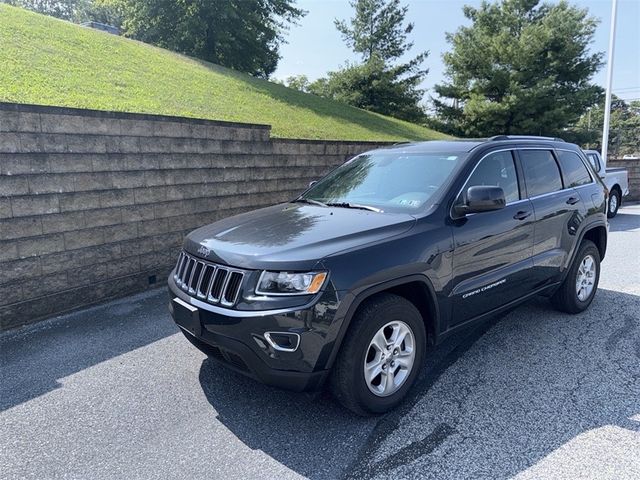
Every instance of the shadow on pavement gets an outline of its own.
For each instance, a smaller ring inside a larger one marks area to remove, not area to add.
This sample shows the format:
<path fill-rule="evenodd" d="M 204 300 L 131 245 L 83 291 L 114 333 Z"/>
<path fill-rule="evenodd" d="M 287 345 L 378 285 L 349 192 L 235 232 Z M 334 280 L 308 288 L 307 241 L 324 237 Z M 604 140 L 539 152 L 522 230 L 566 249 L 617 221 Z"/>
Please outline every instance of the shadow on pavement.
<path fill-rule="evenodd" d="M 199 379 L 206 397 L 217 413 L 217 419 L 245 444 L 252 449 L 262 451 L 290 469 L 309 478 L 337 478 L 356 457 L 358 447 L 364 443 L 375 424 L 375 420 L 356 417 L 339 405 L 325 392 L 315 393 L 296 393 L 269 387 L 230 371 L 213 360 L 205 359 L 200 370 Z"/>
<path fill-rule="evenodd" d="M 564 476 L 598 478 L 606 469 L 618 473 L 610 478 L 633 478 L 634 472 L 640 472 L 640 461 L 634 466 L 628 463 L 640 453 L 640 315 L 640 296 L 600 289 L 591 309 L 579 315 L 567 315 L 555 311 L 545 299 L 538 299 L 516 310 L 499 322 L 434 383 L 427 377 L 415 390 L 414 401 L 391 413 L 377 426 L 349 476 L 353 478 L 404 478 L 418 471 L 428 472 L 428 478 L 493 478 L 558 478 Z"/>
<path fill-rule="evenodd" d="M 573 316 L 556 313 L 545 299 L 540 299 L 449 340 L 430 352 L 421 376 L 410 397 L 400 408 L 382 417 L 365 419 L 352 415 L 334 402 L 326 391 L 315 396 L 288 392 L 265 386 L 220 367 L 212 360 L 204 360 L 200 372 L 200 383 L 219 420 L 250 448 L 260 450 L 299 474 L 312 478 L 334 478 L 409 477 L 420 471 L 434 478 L 456 478 L 456 471 L 473 472 L 470 478 L 508 478 L 528 468 L 584 432 L 608 425 L 637 430 L 639 425 L 628 419 L 640 413 L 640 384 L 632 385 L 633 375 L 640 373 L 640 321 L 636 315 L 640 308 L 640 297 L 601 289 L 592 307 L 585 314 Z M 446 457 L 445 470 L 434 463 Z M 411 464 L 420 459 L 429 459 L 420 467 Z"/>
<path fill-rule="evenodd" d="M 162 288 L 73 313 L 13 332 L 8 332 L 0 336 L 0 411 L 13 407 L 60 387 L 60 379 L 114 357 L 176 333 L 176 328 L 170 317 L 164 300 L 167 296 L 166 289 Z M 166 322 L 157 320 L 166 317 Z"/>
<path fill-rule="evenodd" d="M 366 418 L 359 417 L 339 405 L 326 390 L 315 393 L 294 393 L 266 386 L 246 377 L 229 371 L 212 359 L 205 359 L 200 370 L 200 382 L 206 397 L 217 413 L 218 419 L 245 444 L 251 448 L 263 451 L 279 462 L 303 476 L 315 479 L 342 477 L 358 459 L 361 451 L 375 427 L 376 434 L 394 428 L 397 415 Z M 446 367 L 460 357 L 494 322 L 490 322 L 443 343 L 429 354 L 415 393 L 405 403 L 410 406 L 416 396 L 434 382 Z"/>
<path fill-rule="evenodd" d="M 640 296 L 600 289 L 591 308 L 580 315 L 564 315 L 553 310 L 546 300 L 538 300 L 446 341 L 427 355 L 426 364 L 411 396 L 400 408 L 384 416 L 366 419 L 355 416 L 334 402 L 328 393 L 300 394 L 267 387 L 219 366 L 207 358 L 200 366 L 199 383 L 211 407 L 211 422 L 219 421 L 250 449 L 260 450 L 298 474 L 315 479 L 328 478 L 412 477 L 419 473 L 436 478 L 506 478 L 524 472 L 542 478 L 563 476 L 544 469 L 551 464 L 573 465 L 573 461 L 585 465 L 618 451 L 624 463 L 640 457 L 640 450 L 623 443 L 629 435 L 637 441 L 640 420 L 630 419 L 640 413 Z M 23 331 L 0 336 L 0 409 L 5 410 L 58 388 L 62 379 L 104 361 L 177 333 L 166 308 L 166 290 L 160 289 L 65 316 Z M 604 434 L 616 444 L 593 451 Z"/>
<path fill-rule="evenodd" d="M 640 214 L 634 214 L 624 213 L 621 209 L 615 217 L 609 220 L 609 232 L 629 231 L 636 230 L 640 229 Z"/>

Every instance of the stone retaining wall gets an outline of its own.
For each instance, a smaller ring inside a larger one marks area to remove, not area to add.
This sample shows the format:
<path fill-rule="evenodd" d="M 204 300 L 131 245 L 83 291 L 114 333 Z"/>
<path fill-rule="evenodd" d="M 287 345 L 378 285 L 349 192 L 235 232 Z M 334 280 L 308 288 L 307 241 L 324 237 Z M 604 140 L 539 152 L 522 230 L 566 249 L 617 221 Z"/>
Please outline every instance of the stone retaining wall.
<path fill-rule="evenodd" d="M 308 183 L 357 153 L 382 145 L 377 143 L 271 139 L 269 126 L 158 116 L 0 103 L 0 330 L 16 327 L 48 316 L 163 284 L 173 265 L 184 235 L 197 227 L 234 214 L 288 200 L 305 189 Z"/>

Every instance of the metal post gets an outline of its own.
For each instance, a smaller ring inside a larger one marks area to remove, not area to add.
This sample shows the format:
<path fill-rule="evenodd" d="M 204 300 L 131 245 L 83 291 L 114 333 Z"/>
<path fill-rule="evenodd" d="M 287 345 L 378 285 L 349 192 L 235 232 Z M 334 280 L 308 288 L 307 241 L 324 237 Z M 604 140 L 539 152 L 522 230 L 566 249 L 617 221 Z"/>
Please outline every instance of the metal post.
<path fill-rule="evenodd" d="M 591 113 L 592 107 L 589 107 L 588 110 L 588 135 L 587 150 L 591 149 L 590 148 L 591 122 Z"/>
<path fill-rule="evenodd" d="M 615 38 L 616 21 L 617 9 L 617 0 L 612 0 L 610 31 L 607 72 L 607 77 L 604 112 L 603 133 L 601 154 L 604 161 L 608 163 L 607 155 L 609 135 L 609 129 L 611 110 L 611 98 L 612 80 Z"/>

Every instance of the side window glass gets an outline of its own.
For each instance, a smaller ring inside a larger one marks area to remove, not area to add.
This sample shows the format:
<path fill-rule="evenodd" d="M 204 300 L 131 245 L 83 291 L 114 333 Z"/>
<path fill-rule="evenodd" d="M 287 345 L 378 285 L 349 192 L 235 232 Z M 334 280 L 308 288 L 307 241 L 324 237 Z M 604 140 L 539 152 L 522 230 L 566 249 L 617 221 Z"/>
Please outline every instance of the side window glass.
<path fill-rule="evenodd" d="M 593 154 L 588 154 L 587 157 L 589 160 L 595 171 L 598 172 L 600 169 L 600 165 L 597 156 Z"/>
<path fill-rule="evenodd" d="M 524 173 L 528 196 L 532 197 L 561 190 L 563 189 L 562 181 L 559 169 L 551 151 L 541 150 L 521 150 L 519 153 Z"/>
<path fill-rule="evenodd" d="M 512 154 L 510 151 L 492 153 L 483 159 L 477 166 L 465 186 L 466 189 L 472 186 L 497 186 L 503 189 L 507 203 L 513 202 L 520 199 L 517 176 Z"/>
<path fill-rule="evenodd" d="M 569 187 L 574 187 L 591 183 L 592 179 L 586 167 L 577 153 L 565 151 L 557 151 L 558 157 L 563 173 L 565 181 L 565 185 Z"/>

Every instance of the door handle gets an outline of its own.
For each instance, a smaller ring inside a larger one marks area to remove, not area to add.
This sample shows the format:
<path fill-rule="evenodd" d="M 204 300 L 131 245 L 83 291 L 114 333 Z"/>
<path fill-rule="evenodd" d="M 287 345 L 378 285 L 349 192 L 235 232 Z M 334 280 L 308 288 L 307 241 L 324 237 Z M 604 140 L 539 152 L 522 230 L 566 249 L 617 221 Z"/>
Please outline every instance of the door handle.
<path fill-rule="evenodd" d="M 573 205 L 579 202 L 581 200 L 577 197 L 570 197 L 566 202 L 567 204 L 572 205 Z"/>
<path fill-rule="evenodd" d="M 530 216 L 531 214 L 531 212 L 527 211 L 518 211 L 513 217 L 514 219 L 519 220 L 523 220 Z"/>

